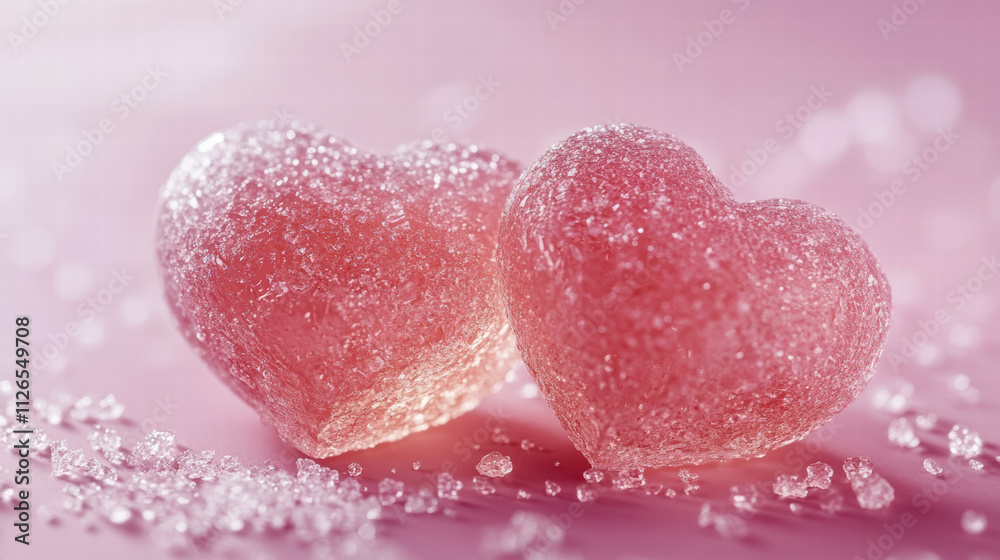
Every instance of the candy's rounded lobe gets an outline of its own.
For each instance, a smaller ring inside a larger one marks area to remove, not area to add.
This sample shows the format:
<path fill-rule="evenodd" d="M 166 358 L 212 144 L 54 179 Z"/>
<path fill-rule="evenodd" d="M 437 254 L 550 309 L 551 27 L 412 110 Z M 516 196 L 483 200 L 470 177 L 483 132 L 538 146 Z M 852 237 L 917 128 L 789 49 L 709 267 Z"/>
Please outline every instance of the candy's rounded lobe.
<path fill-rule="evenodd" d="M 586 129 L 553 147 L 525 171 L 507 203 L 501 225 L 499 256 L 504 301 L 523 359 L 575 445 L 596 468 L 613 469 L 678 465 L 757 456 L 800 437 L 832 418 L 856 398 L 873 374 L 885 339 L 891 312 L 890 288 L 878 263 L 862 239 L 831 213 L 805 202 L 780 199 L 738 204 L 693 149 L 665 133 L 629 124 Z"/>
<path fill-rule="evenodd" d="M 518 165 L 499 154 L 468 145 L 417 143 L 384 157 L 361 151 L 345 140 L 307 126 L 261 122 L 213 134 L 185 156 L 162 190 L 157 248 L 168 301 L 183 334 L 214 371 L 292 445 L 313 457 L 325 457 L 390 441 L 448 420 L 470 409 L 497 386 L 518 358 L 500 305 L 495 255 L 500 214 L 519 173 Z"/>

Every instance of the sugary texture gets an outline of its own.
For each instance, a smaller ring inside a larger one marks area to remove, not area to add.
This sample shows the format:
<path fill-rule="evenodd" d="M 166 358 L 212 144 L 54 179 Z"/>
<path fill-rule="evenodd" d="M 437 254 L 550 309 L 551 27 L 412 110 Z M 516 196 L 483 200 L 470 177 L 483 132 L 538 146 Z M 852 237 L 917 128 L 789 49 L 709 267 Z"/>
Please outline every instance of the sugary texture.
<path fill-rule="evenodd" d="M 883 346 L 891 312 L 889 283 L 863 240 L 835 215 L 805 202 L 780 199 L 738 204 L 693 149 L 667 134 L 630 124 L 586 129 L 550 149 L 523 174 L 507 204 L 501 224 L 499 256 L 505 306 L 523 359 L 575 445 L 595 467 L 617 470 L 632 466 L 654 467 L 753 457 L 798 439 L 836 415 L 857 397 L 872 376 Z"/>
<path fill-rule="evenodd" d="M 849 481 L 853 481 L 868 478 L 873 472 L 873 464 L 869 458 L 861 456 L 862 457 L 852 457 L 845 460 L 843 466 L 845 474 Z"/>
<path fill-rule="evenodd" d="M 954 425 L 948 435 L 949 443 L 949 447 L 951 454 L 967 458 L 971 458 L 979 455 L 983 449 L 983 442 L 979 433 L 965 426 L 959 425 Z"/>
<path fill-rule="evenodd" d="M 807 466 L 807 476 L 805 483 L 808 487 L 813 488 L 826 489 L 830 488 L 832 478 L 834 474 L 834 470 L 831 466 L 821 462 L 817 462 Z"/>
<path fill-rule="evenodd" d="M 898 418 L 890 422 L 888 429 L 888 437 L 889 441 L 901 447 L 908 448 L 912 448 L 920 445 L 920 440 L 916 435 L 912 425 L 907 418 Z"/>
<path fill-rule="evenodd" d="M 500 213 L 518 174 L 519 167 L 499 154 L 468 145 L 413 144 L 385 157 L 363 152 L 343 139 L 307 126 L 260 122 L 211 135 L 182 159 L 162 191 L 157 245 L 168 301 L 183 334 L 212 369 L 292 445 L 312 457 L 325 457 L 390 441 L 448 420 L 472 408 L 501 382 L 517 358 L 500 306 L 495 255 Z"/>
<path fill-rule="evenodd" d="M 886 508 L 891 504 L 895 496 L 894 489 L 891 484 L 880 475 L 874 473 L 866 477 L 851 479 L 851 486 L 855 493 L 859 504 L 863 509 L 876 510 Z"/>
<path fill-rule="evenodd" d="M 494 451 L 484 456 L 476 466 L 477 472 L 481 475 L 496 478 L 501 478 L 513 471 L 513 463 L 509 456 L 504 455 L 499 452 Z"/>

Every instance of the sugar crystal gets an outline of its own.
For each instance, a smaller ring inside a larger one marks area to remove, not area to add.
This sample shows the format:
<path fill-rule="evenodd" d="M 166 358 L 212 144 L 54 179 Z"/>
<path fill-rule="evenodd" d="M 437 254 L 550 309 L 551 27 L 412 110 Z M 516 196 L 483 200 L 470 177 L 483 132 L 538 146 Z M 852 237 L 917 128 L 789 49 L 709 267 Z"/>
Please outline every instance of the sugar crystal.
<path fill-rule="evenodd" d="M 503 477 L 513 471 L 513 465 L 510 457 L 495 451 L 484 456 L 477 465 L 476 469 L 479 474 L 495 478 Z"/>
<path fill-rule="evenodd" d="M 832 478 L 835 470 L 828 464 L 821 462 L 817 462 L 807 466 L 807 477 L 804 484 L 811 488 L 827 489 L 830 487 Z"/>
<path fill-rule="evenodd" d="M 987 527 L 987 517 L 983 514 L 974 510 L 966 510 L 961 517 L 961 525 L 964 531 L 971 535 L 977 535 L 983 533 Z"/>
<path fill-rule="evenodd" d="M 965 426 L 959 425 L 954 425 L 948 434 L 949 444 L 949 448 L 952 455 L 960 456 L 966 458 L 973 458 L 981 453 L 983 449 L 983 442 L 979 434 L 975 431 Z"/>
<path fill-rule="evenodd" d="M 845 460 L 843 467 L 846 476 L 850 482 L 867 478 L 872 474 L 873 470 L 872 462 L 866 457 L 853 457 Z"/>
<path fill-rule="evenodd" d="M 888 437 L 889 441 L 901 447 L 908 448 L 912 448 L 917 446 L 921 443 L 914 431 L 913 427 L 907 418 L 898 418 L 890 422 L 888 429 Z"/>

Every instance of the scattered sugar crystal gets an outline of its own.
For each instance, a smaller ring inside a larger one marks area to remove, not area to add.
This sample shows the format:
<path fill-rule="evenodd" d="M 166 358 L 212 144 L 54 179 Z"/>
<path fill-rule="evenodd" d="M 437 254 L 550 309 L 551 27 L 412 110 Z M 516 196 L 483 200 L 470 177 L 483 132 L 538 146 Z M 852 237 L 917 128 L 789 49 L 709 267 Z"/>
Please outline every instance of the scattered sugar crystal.
<path fill-rule="evenodd" d="M 821 509 L 832 515 L 842 511 L 844 504 L 844 497 L 838 493 L 835 493 L 821 503 Z"/>
<path fill-rule="evenodd" d="M 387 478 L 379 482 L 378 489 L 379 500 L 382 505 L 387 506 L 394 504 L 403 496 L 404 490 L 404 483 L 393 479 Z"/>
<path fill-rule="evenodd" d="M 713 510 L 710 504 L 706 502 L 702 504 L 698 518 L 698 523 L 700 527 L 707 527 L 712 524 L 716 514 Z"/>
<path fill-rule="evenodd" d="M 915 422 L 918 428 L 927 431 L 931 430 L 935 427 L 938 417 L 936 413 L 929 412 L 916 415 Z"/>
<path fill-rule="evenodd" d="M 961 517 L 961 525 L 964 531 L 971 535 L 977 535 L 983 533 L 987 527 L 987 517 L 983 514 L 974 510 L 966 510 Z"/>
<path fill-rule="evenodd" d="M 923 462 L 923 466 L 925 470 L 929 473 L 933 475 L 939 475 L 944 471 L 935 460 L 931 458 L 926 458 Z"/>
<path fill-rule="evenodd" d="M 663 489 L 662 484 L 656 483 L 651 484 L 647 484 L 644 486 L 644 490 L 647 495 L 656 495 L 660 493 Z"/>
<path fill-rule="evenodd" d="M 433 513 L 437 510 L 438 504 L 438 500 L 435 496 L 434 491 L 428 488 L 421 488 L 418 492 L 407 497 L 404 506 L 404 510 L 408 513 L 414 514 Z"/>
<path fill-rule="evenodd" d="M 417 471 L 420 469 L 421 465 L 420 461 L 414 461 L 412 465 L 412 469 L 415 471 Z"/>
<path fill-rule="evenodd" d="M 789 503 L 789 508 L 792 513 L 796 515 L 801 515 L 802 511 L 803 511 L 803 507 L 801 504 L 797 503 Z"/>
<path fill-rule="evenodd" d="M 855 492 L 858 501 L 861 507 L 865 509 L 875 510 L 882 509 L 889 506 L 895 497 L 894 489 L 889 482 L 879 475 L 873 473 L 865 478 L 856 477 L 850 480 L 852 488 Z"/>
<path fill-rule="evenodd" d="M 132 518 L 133 512 L 125 506 L 115 506 L 108 516 L 109 521 L 114 524 L 123 524 Z"/>
<path fill-rule="evenodd" d="M 906 411 L 909 404 L 909 400 L 914 393 L 914 385 L 906 381 L 895 380 L 893 388 L 883 387 L 875 391 L 873 401 L 875 407 L 886 411 L 893 414 L 900 414 Z"/>
<path fill-rule="evenodd" d="M 615 487 L 621 490 L 638 488 L 644 485 L 646 481 L 644 474 L 644 469 L 641 467 L 633 467 L 635 468 L 626 469 L 619 472 L 613 483 Z"/>
<path fill-rule="evenodd" d="M 587 482 L 594 483 L 600 483 L 604 478 L 604 473 L 600 469 L 594 468 L 586 470 L 583 474 L 584 478 Z"/>
<path fill-rule="evenodd" d="M 892 310 L 888 282 L 868 246 L 840 218 L 811 204 L 785 199 L 738 203 L 693 149 L 669 134 L 639 126 L 625 124 L 590 127 L 553 146 L 522 174 L 503 216 L 498 254 L 500 281 L 512 329 L 524 341 L 522 356 L 574 444 L 593 466 L 612 471 L 639 465 L 650 468 L 754 457 L 803 436 L 844 409 L 867 385 L 881 352 Z M 719 353 L 706 348 L 705 340 L 717 341 L 729 359 L 720 370 Z M 594 319 L 591 310 L 611 310 Z"/>
<path fill-rule="evenodd" d="M 832 478 L 834 474 L 834 469 L 828 464 L 821 462 L 817 462 L 807 466 L 807 476 L 805 482 L 806 486 L 812 488 L 827 489 L 830 487 Z"/>
<path fill-rule="evenodd" d="M 673 489 L 669 488 L 664 491 L 664 496 L 669 498 L 673 498 L 676 497 L 676 491 Z"/>
<path fill-rule="evenodd" d="M 976 459 L 970 459 L 969 462 L 970 467 L 975 470 L 980 471 L 984 469 L 984 464 L 980 461 Z"/>
<path fill-rule="evenodd" d="M 511 441 L 509 436 L 504 429 L 500 427 L 495 427 L 491 436 L 491 440 L 493 443 L 504 444 L 509 444 Z"/>
<path fill-rule="evenodd" d="M 479 474 L 495 478 L 503 477 L 512 472 L 513 466 L 512 462 L 509 456 L 505 456 L 499 452 L 494 451 L 484 456 L 477 465 L 476 469 Z"/>
<path fill-rule="evenodd" d="M 529 451 L 537 447 L 535 443 L 528 439 L 521 440 L 520 446 L 524 451 Z"/>
<path fill-rule="evenodd" d="M 108 460 L 112 465 L 123 465 L 125 458 L 125 454 L 121 450 L 121 438 L 117 431 L 110 428 L 103 428 L 97 427 L 87 438 L 93 450 L 98 452 Z"/>
<path fill-rule="evenodd" d="M 805 481 L 802 481 L 798 475 L 788 474 L 783 473 L 776 476 L 773 486 L 774 493 L 781 499 L 802 498 L 806 497 L 808 493 L 808 488 Z"/>
<path fill-rule="evenodd" d="M 592 484 L 582 484 L 577 486 L 576 490 L 576 494 L 579 501 L 584 503 L 597 501 L 598 491 Z"/>
<path fill-rule="evenodd" d="M 162 431 L 152 431 L 141 441 L 137 443 L 131 453 L 127 458 L 127 462 L 131 467 L 145 469 L 161 468 L 166 463 L 176 454 L 175 437 L 173 433 Z"/>
<path fill-rule="evenodd" d="M 308 458 L 301 458 L 296 461 L 297 480 L 301 483 L 314 487 L 324 489 L 335 488 L 339 480 L 339 472 L 322 466 Z M 219 467 L 222 472 L 231 472 L 238 470 L 239 466 L 232 457 L 224 457 L 219 463 Z"/>
<path fill-rule="evenodd" d="M 473 484 L 473 489 L 484 495 L 494 494 L 496 490 L 489 478 L 478 476 L 474 476 L 472 480 Z"/>
<path fill-rule="evenodd" d="M 975 403 L 979 401 L 980 395 L 978 389 L 973 386 L 970 378 L 966 375 L 961 373 L 952 377 L 949 387 L 955 394 L 961 397 L 970 403 Z"/>
<path fill-rule="evenodd" d="M 362 466 L 355 462 L 351 462 L 348 466 L 347 470 L 349 475 L 355 477 L 362 475 L 363 470 Z"/>
<path fill-rule="evenodd" d="M 98 401 L 88 396 L 82 397 L 75 402 L 69 412 L 70 417 L 76 421 L 85 422 L 99 422 L 116 420 L 120 418 L 124 412 L 124 406 L 117 401 L 116 397 L 112 394 L 109 394 Z"/>
<path fill-rule="evenodd" d="M 82 476 L 87 465 L 87 459 L 82 450 L 78 449 L 74 449 L 63 452 L 53 452 L 52 465 L 53 475 L 57 477 L 69 477 Z"/>
<path fill-rule="evenodd" d="M 547 495 L 552 496 L 557 496 L 561 491 L 561 486 L 557 483 L 551 480 L 545 480 L 545 490 Z"/>
<path fill-rule="evenodd" d="M 845 474 L 849 481 L 864 479 L 870 476 L 873 471 L 872 463 L 868 457 L 853 457 L 845 460 L 843 467 Z"/>
<path fill-rule="evenodd" d="M 749 533 L 749 530 L 746 521 L 737 515 L 729 513 L 715 512 L 709 503 L 704 503 L 701 508 L 698 518 L 698 524 L 702 527 L 711 527 L 715 529 L 717 533 L 726 538 L 735 539 L 746 537 Z"/>
<path fill-rule="evenodd" d="M 686 495 L 690 495 L 701 487 L 697 484 L 698 478 L 697 474 L 687 469 L 681 469 L 678 473 L 678 475 L 684 484 L 684 490 Z"/>
<path fill-rule="evenodd" d="M 738 510 L 745 512 L 754 512 L 763 504 L 764 498 L 762 494 L 754 484 L 746 484 L 744 485 L 732 486 L 730 489 L 730 499 L 733 506 Z"/>
<path fill-rule="evenodd" d="M 531 493 L 524 489 L 518 489 L 516 497 L 520 500 L 527 500 L 531 498 Z"/>
<path fill-rule="evenodd" d="M 563 557 L 557 553 L 565 538 L 565 529 L 548 516 L 539 513 L 523 511 L 515 511 L 505 526 L 498 529 L 488 530 L 484 538 L 484 547 L 492 556 L 513 557 L 523 557 L 530 560 L 555 560 Z"/>
<path fill-rule="evenodd" d="M 916 447 L 920 444 L 920 440 L 916 435 L 912 426 L 907 418 L 902 417 L 894 420 L 888 425 L 888 437 L 889 441 L 901 447 L 908 448 L 912 448 Z"/>
<path fill-rule="evenodd" d="M 949 443 L 949 447 L 951 454 L 967 458 L 972 458 L 980 454 L 983 449 L 983 441 L 978 433 L 965 426 L 959 425 L 954 425 L 948 435 Z"/>
<path fill-rule="evenodd" d="M 213 464 L 215 453 L 213 450 L 207 450 L 196 453 L 190 450 L 185 450 L 177 457 L 178 470 L 178 474 L 193 479 L 209 479 L 214 478 L 217 474 L 217 466 Z"/>
<path fill-rule="evenodd" d="M 459 492 L 463 486 L 462 482 L 454 478 L 454 476 L 446 472 L 442 472 L 437 475 L 437 493 L 438 497 L 444 499 L 457 500 Z"/>

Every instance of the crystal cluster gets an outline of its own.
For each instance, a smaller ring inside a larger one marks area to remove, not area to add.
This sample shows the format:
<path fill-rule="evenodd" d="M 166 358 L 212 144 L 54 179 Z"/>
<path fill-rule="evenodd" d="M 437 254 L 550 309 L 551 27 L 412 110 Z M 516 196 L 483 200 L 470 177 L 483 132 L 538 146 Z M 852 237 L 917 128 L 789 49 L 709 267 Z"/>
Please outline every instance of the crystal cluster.
<path fill-rule="evenodd" d="M 888 437 L 889 441 L 903 448 L 914 448 L 920 444 L 920 440 L 916 435 L 913 427 L 907 418 L 897 418 L 890 423 L 888 429 Z"/>
<path fill-rule="evenodd" d="M 500 381 L 517 359 L 500 301 L 495 259 L 500 213 L 520 168 L 500 154 L 469 145 L 417 143 L 386 157 L 363 152 L 343 139 L 307 126 L 262 122 L 212 134 L 182 159 L 162 190 L 157 245 L 167 299 L 184 336 L 213 370 L 291 444 L 313 457 L 324 457 L 389 441 L 446 421 L 476 406 Z"/>
<path fill-rule="evenodd" d="M 959 425 L 954 425 L 948 435 L 950 454 L 968 458 L 972 458 L 982 453 L 983 447 L 983 442 L 979 434 L 975 431 L 965 426 Z"/>
<path fill-rule="evenodd" d="M 856 398 L 872 376 L 886 336 L 891 309 L 888 281 L 865 242 L 836 216 L 808 203 L 782 199 L 739 204 L 691 148 L 667 134 L 631 124 L 589 128 L 554 146 L 525 171 L 508 200 L 501 223 L 499 257 L 503 296 L 523 359 L 572 440 L 595 468 L 618 470 L 635 466 L 658 467 L 753 457 L 801 437 L 832 418 Z"/>
<path fill-rule="evenodd" d="M 843 467 L 846 475 L 855 494 L 859 504 L 863 509 L 876 510 L 888 507 L 895 498 L 895 491 L 891 484 L 881 476 L 875 473 L 871 461 L 865 457 L 855 457 L 845 460 Z"/>
<path fill-rule="evenodd" d="M 513 471 L 513 465 L 510 457 L 494 451 L 484 456 L 476 466 L 477 472 L 481 475 L 496 478 L 501 478 Z"/>

